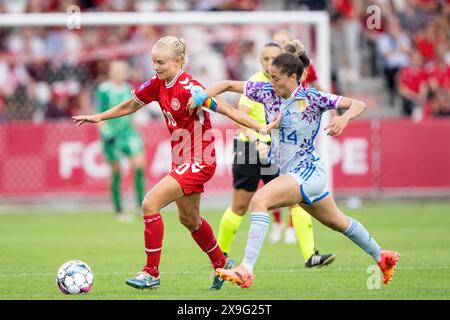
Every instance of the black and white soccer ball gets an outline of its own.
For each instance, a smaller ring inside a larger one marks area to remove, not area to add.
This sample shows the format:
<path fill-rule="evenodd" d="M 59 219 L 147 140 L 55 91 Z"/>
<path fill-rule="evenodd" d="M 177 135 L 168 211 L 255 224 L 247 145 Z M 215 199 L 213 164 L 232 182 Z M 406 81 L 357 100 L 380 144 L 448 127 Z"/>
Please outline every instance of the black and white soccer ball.
<path fill-rule="evenodd" d="M 72 260 L 63 264 L 59 269 L 57 273 L 56 280 L 58 288 L 65 294 L 85 294 L 91 290 L 93 283 L 93 273 L 90 267 L 86 263 L 79 260 Z"/>

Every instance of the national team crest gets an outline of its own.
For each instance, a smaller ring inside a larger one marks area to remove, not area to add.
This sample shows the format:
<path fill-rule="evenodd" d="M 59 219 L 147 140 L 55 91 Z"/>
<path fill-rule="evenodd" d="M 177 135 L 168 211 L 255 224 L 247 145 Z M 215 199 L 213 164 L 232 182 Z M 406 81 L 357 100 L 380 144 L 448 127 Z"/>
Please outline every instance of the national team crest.
<path fill-rule="evenodd" d="M 177 98 L 173 97 L 171 101 L 171 106 L 174 111 L 176 111 L 180 109 L 180 102 Z"/>
<path fill-rule="evenodd" d="M 301 112 L 305 111 L 308 105 L 307 101 L 303 99 L 299 99 L 301 100 L 297 100 L 297 105 L 299 112 Z"/>

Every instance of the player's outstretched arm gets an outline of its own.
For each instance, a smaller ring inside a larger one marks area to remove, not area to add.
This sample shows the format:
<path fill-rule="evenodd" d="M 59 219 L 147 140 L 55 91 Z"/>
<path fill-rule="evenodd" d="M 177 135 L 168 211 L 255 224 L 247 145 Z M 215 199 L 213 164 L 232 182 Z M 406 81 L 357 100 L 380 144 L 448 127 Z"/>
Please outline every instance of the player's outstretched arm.
<path fill-rule="evenodd" d="M 343 131 L 350 121 L 351 120 L 361 115 L 367 107 L 365 103 L 361 101 L 345 97 L 342 97 L 339 102 L 338 106 L 336 107 L 348 109 L 342 115 L 333 117 L 328 125 L 323 130 L 329 130 L 327 134 L 331 136 L 339 136 Z"/>
<path fill-rule="evenodd" d="M 216 97 L 217 105 L 216 112 L 220 113 L 226 116 L 235 122 L 241 125 L 251 129 L 262 134 L 267 134 L 271 129 L 278 128 L 281 118 L 281 114 L 276 117 L 273 122 L 272 122 L 267 125 L 262 125 L 253 119 L 245 113 L 231 106 L 225 101 L 221 99 Z"/>
<path fill-rule="evenodd" d="M 128 115 L 137 111 L 142 107 L 138 102 L 131 98 L 104 112 L 92 115 L 86 115 L 76 116 L 72 117 L 73 121 L 77 127 L 81 125 L 86 122 L 95 123 L 106 120 L 120 117 Z"/>
<path fill-rule="evenodd" d="M 227 80 L 213 85 L 209 88 L 205 89 L 199 86 L 195 86 L 190 89 L 192 98 L 188 102 L 186 107 L 190 114 L 196 108 L 203 105 L 209 98 L 214 97 L 220 94 L 228 91 L 232 92 L 243 93 L 244 89 L 244 83 L 246 82 L 240 81 L 231 81 Z"/>
<path fill-rule="evenodd" d="M 245 82 L 243 81 L 235 81 L 227 80 L 215 84 L 205 89 L 206 94 L 210 97 L 214 97 L 222 93 L 226 92 L 230 92 L 243 93 L 244 91 L 244 86 Z"/>

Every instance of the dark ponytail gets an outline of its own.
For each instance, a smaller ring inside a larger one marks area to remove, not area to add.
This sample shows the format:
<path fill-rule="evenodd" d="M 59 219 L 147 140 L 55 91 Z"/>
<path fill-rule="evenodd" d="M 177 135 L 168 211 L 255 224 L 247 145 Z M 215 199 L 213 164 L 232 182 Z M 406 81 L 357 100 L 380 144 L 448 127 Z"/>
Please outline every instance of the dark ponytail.
<path fill-rule="evenodd" d="M 303 51 L 303 52 L 299 54 L 299 59 L 303 64 L 305 70 L 310 64 L 310 60 L 306 53 L 306 52 Z"/>

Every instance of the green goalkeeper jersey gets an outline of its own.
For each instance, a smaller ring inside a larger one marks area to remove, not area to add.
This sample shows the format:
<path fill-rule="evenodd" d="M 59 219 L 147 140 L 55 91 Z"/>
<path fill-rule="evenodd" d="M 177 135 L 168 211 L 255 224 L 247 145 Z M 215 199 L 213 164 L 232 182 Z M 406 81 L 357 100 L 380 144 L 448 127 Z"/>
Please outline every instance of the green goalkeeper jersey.
<path fill-rule="evenodd" d="M 97 112 L 103 112 L 131 98 L 132 97 L 131 92 L 132 89 L 130 85 L 126 83 L 120 86 L 115 86 L 111 81 L 106 81 L 99 85 L 95 93 L 95 107 Z M 101 129 L 102 138 L 107 139 L 116 136 L 123 136 L 131 133 L 135 131 L 133 125 L 131 115 L 113 119 L 103 122 Z"/>

